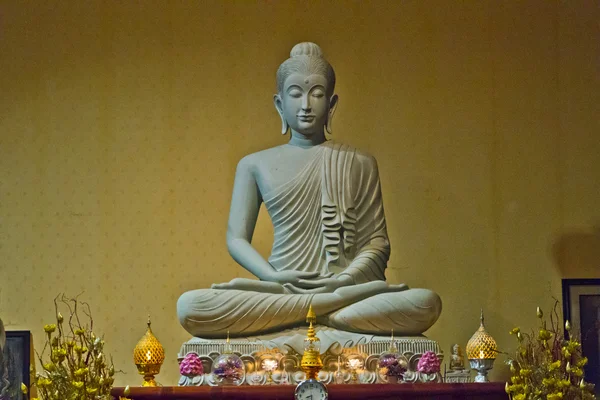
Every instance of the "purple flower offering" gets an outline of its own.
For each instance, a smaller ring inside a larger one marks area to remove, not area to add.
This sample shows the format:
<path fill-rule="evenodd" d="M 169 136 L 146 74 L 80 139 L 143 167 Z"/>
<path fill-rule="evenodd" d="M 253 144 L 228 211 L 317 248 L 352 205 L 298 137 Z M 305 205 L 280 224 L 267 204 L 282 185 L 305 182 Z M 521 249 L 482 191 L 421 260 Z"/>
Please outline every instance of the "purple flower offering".
<path fill-rule="evenodd" d="M 218 382 L 227 383 L 239 384 L 243 378 L 245 373 L 243 361 L 238 356 L 231 354 L 225 354 L 216 359 L 213 369 L 213 373 Z"/>
<path fill-rule="evenodd" d="M 190 377 L 198 376 L 203 374 L 203 365 L 200 358 L 197 354 L 193 353 L 188 353 L 181 362 L 179 368 L 180 374 L 185 376 Z"/>
<path fill-rule="evenodd" d="M 395 355 L 391 354 L 387 354 L 382 356 L 379 360 L 379 368 L 381 369 L 381 373 L 389 377 L 393 377 L 402 378 L 404 374 L 407 370 L 405 363 L 401 360 Z"/>
<path fill-rule="evenodd" d="M 420 359 L 417 365 L 417 371 L 427 374 L 440 373 L 440 361 L 436 354 L 431 351 L 426 351 Z"/>

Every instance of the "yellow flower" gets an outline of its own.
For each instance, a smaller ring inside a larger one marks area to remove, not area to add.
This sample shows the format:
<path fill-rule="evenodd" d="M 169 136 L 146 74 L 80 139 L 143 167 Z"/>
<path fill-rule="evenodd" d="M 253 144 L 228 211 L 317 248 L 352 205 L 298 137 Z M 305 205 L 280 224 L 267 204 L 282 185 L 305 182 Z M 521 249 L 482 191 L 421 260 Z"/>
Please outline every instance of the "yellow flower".
<path fill-rule="evenodd" d="M 83 387 L 84 383 L 82 382 L 75 381 L 77 382 L 72 382 L 72 385 L 78 389 L 84 388 Z"/>
<path fill-rule="evenodd" d="M 541 329 L 538 336 L 540 340 L 545 341 L 549 340 L 552 336 L 552 334 L 548 331 L 545 329 Z"/>
<path fill-rule="evenodd" d="M 561 399 L 563 398 L 563 394 L 561 392 L 557 392 L 557 393 L 548 394 L 547 396 L 547 400 L 556 400 Z"/>
<path fill-rule="evenodd" d="M 549 371 L 552 371 L 557 369 L 560 368 L 561 364 L 561 360 L 558 360 L 554 362 L 549 364 Z"/>
<path fill-rule="evenodd" d="M 80 378 L 86 375 L 88 371 L 88 368 L 78 368 L 74 373 L 75 376 L 79 378 Z"/>
<path fill-rule="evenodd" d="M 580 349 L 581 348 L 581 344 L 579 342 L 572 340 L 571 340 L 567 342 L 567 346 L 566 346 L 569 352 L 573 353 Z"/>
<path fill-rule="evenodd" d="M 513 328 L 509 333 L 509 334 L 513 335 L 511 334 L 515 334 L 515 335 L 519 333 L 520 332 L 520 328 L 518 327 Z"/>
<path fill-rule="evenodd" d="M 530 369 L 521 369 L 519 373 L 522 377 L 527 377 L 531 376 L 532 372 L 532 370 Z"/>
<path fill-rule="evenodd" d="M 583 370 L 581 368 L 577 367 L 572 367 L 571 372 L 571 373 L 577 377 L 582 377 L 583 375 Z"/>
<path fill-rule="evenodd" d="M 526 348 L 521 348 L 520 351 L 520 353 L 522 357 L 526 357 L 527 353 L 527 352 Z"/>
<path fill-rule="evenodd" d="M 525 400 L 525 394 L 518 394 L 514 396 L 513 395 L 513 400 Z"/>
<path fill-rule="evenodd" d="M 47 363 L 42 365 L 43 369 L 45 369 L 47 371 L 52 372 L 56 370 L 56 365 L 53 363 Z"/>
<path fill-rule="evenodd" d="M 74 333 L 79 336 L 83 336 L 85 333 L 85 329 L 83 328 L 79 328 L 74 330 Z"/>
<path fill-rule="evenodd" d="M 63 348 L 60 348 L 53 350 L 52 353 L 53 358 L 59 361 L 60 362 L 64 360 L 66 356 L 66 350 Z"/>
<path fill-rule="evenodd" d="M 25 395 L 27 395 L 28 391 L 28 387 L 23 383 L 21 383 L 21 392 Z"/>
<path fill-rule="evenodd" d="M 45 325 L 44 326 L 44 331 L 49 334 L 53 333 L 56 329 L 56 324 L 47 324 Z"/>
<path fill-rule="evenodd" d="M 548 387 L 552 386 L 556 383 L 556 379 L 554 378 L 543 378 L 542 383 L 543 385 Z"/>
<path fill-rule="evenodd" d="M 92 395 L 96 393 L 98 389 L 96 388 L 87 388 L 86 391 L 87 393 Z"/>
<path fill-rule="evenodd" d="M 569 380 L 565 379 L 562 379 L 557 381 L 557 387 L 562 388 L 566 388 L 570 386 L 571 386 L 571 382 Z"/>
<path fill-rule="evenodd" d="M 579 367 L 583 367 L 588 364 L 588 359 L 587 357 L 583 357 L 575 364 Z"/>
<path fill-rule="evenodd" d="M 41 377 L 39 378 L 38 379 L 36 384 L 38 387 L 42 387 L 49 386 L 52 384 L 52 380 L 48 378 Z"/>
<path fill-rule="evenodd" d="M 69 348 L 73 348 L 75 346 L 75 342 L 72 340 L 68 341 L 67 340 L 66 344 Z"/>

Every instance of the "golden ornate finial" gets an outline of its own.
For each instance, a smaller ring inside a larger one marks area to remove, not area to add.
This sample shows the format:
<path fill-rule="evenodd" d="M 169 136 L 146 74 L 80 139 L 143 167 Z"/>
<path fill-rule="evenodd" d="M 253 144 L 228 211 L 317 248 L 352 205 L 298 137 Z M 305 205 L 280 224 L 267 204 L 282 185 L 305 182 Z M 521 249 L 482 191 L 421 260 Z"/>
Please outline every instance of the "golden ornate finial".
<path fill-rule="evenodd" d="M 466 348 L 467 355 L 469 359 L 495 359 L 498 351 L 496 342 L 485 329 L 484 320 L 484 315 L 483 310 L 481 310 L 480 319 L 480 326 L 468 342 Z"/>
<path fill-rule="evenodd" d="M 231 345 L 230 338 L 230 334 L 228 329 L 227 334 L 227 336 L 224 351 L 223 350 L 222 354 L 231 354 L 233 353 L 233 349 Z"/>
<path fill-rule="evenodd" d="M 395 353 L 397 352 L 397 348 L 395 342 L 394 335 L 394 331 L 392 328 L 391 333 L 391 339 L 389 351 L 391 353 Z"/>
<path fill-rule="evenodd" d="M 164 361 L 165 357 L 164 349 L 162 345 L 154 335 L 151 329 L 151 324 L 150 317 L 148 314 L 147 330 L 144 336 L 138 342 L 134 349 L 134 362 L 136 365 L 140 374 L 144 376 L 144 381 L 143 386 L 156 386 L 155 375 L 157 375 L 160 371 L 161 366 Z"/>
<path fill-rule="evenodd" d="M 312 303 L 310 306 L 309 304 L 309 309 L 307 313 L 306 322 L 311 324 L 311 325 L 316 322 L 316 315 L 312 307 Z"/>
<path fill-rule="evenodd" d="M 316 335 L 315 329 L 313 325 L 316 321 L 316 315 L 311 304 L 307 313 L 306 321 L 310 324 L 307 332 L 307 336 L 304 341 L 305 343 L 305 347 L 301 362 L 301 366 L 306 374 L 307 379 L 317 379 L 318 372 L 322 369 L 323 364 L 320 358 L 320 340 Z"/>

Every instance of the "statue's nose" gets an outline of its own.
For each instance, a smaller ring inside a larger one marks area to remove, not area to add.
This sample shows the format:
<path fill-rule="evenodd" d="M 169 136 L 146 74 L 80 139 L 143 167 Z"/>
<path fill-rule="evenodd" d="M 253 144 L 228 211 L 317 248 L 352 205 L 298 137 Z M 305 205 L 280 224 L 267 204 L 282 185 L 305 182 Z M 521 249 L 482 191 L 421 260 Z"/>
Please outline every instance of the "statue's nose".
<path fill-rule="evenodd" d="M 303 96 L 302 105 L 302 109 L 306 111 L 310 111 L 311 107 L 310 104 L 309 97 L 310 96 L 307 95 Z"/>

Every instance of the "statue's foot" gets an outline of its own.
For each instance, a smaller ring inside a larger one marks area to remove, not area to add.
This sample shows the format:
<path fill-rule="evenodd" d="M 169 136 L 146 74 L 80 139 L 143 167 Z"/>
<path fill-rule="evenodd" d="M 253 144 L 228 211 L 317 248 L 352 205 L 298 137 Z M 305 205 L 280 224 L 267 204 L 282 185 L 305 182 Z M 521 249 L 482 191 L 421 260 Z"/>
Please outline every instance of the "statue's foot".
<path fill-rule="evenodd" d="M 434 292 L 426 289 L 410 289 L 398 292 L 378 294 L 329 314 L 327 318 L 327 325 L 339 329 L 352 332 L 383 334 L 389 333 L 392 328 L 397 335 L 418 335 L 430 328 L 436 321 L 441 313 L 442 305 L 440 297 Z"/>

